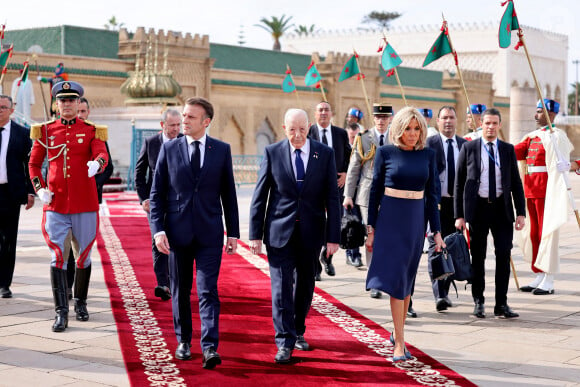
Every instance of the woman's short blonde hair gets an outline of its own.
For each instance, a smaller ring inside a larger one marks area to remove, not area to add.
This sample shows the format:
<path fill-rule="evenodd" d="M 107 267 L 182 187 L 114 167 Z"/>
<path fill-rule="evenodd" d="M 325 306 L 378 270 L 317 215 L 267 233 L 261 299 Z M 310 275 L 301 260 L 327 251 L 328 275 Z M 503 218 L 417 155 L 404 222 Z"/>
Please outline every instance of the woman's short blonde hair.
<path fill-rule="evenodd" d="M 389 129 L 389 136 L 391 143 L 399 147 L 404 146 L 404 145 L 401 139 L 405 130 L 409 126 L 410 122 L 414 119 L 418 122 L 421 132 L 419 140 L 413 149 L 418 150 L 425 148 L 427 133 L 427 122 L 421 113 L 415 107 L 405 107 L 395 114 Z"/>

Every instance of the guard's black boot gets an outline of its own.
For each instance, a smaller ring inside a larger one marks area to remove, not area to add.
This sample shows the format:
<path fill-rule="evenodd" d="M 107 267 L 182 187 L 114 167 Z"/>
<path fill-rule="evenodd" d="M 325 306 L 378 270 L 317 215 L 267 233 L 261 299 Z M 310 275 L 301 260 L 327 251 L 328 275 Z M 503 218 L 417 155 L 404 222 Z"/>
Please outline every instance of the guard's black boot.
<path fill-rule="evenodd" d="M 69 310 L 67 292 L 67 274 L 66 270 L 55 268 L 57 267 L 51 267 L 51 282 L 55 307 L 55 321 L 52 327 L 53 332 L 64 332 L 68 325 L 68 312 Z"/>
<path fill-rule="evenodd" d="M 76 268 L 74 288 L 75 306 L 76 319 L 80 321 L 89 321 L 89 315 L 86 302 L 87 298 L 89 284 L 91 272 L 91 265 L 86 268 L 82 269 Z"/>

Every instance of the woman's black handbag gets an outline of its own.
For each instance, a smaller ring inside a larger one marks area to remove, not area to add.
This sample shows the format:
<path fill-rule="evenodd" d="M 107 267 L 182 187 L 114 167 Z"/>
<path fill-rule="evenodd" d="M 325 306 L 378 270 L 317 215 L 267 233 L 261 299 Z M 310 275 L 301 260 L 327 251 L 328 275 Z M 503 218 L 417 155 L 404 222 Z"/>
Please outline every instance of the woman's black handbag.
<path fill-rule="evenodd" d="M 366 230 L 365 225 L 364 225 L 358 212 L 350 208 L 345 210 L 341 222 L 340 247 L 344 249 L 353 249 L 361 246 L 365 244 Z"/>
<path fill-rule="evenodd" d="M 452 279 L 458 281 L 470 281 L 473 275 L 470 255 L 466 240 L 462 233 L 458 231 L 447 236 L 444 239 L 447 251 L 452 259 L 455 271 Z"/>
<path fill-rule="evenodd" d="M 429 258 L 431 266 L 432 274 L 432 278 L 435 280 L 441 280 L 453 275 L 454 271 L 453 261 L 446 248 L 443 248 L 440 252 L 436 252 Z"/>

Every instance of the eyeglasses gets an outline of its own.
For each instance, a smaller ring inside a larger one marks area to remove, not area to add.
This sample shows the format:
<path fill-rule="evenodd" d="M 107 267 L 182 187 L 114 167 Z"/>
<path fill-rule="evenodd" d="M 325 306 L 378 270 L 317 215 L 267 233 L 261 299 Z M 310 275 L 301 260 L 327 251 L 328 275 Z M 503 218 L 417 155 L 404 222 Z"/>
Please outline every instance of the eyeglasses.
<path fill-rule="evenodd" d="M 11 110 L 12 108 L 13 107 L 5 106 L 0 106 L 0 111 L 2 111 Z"/>

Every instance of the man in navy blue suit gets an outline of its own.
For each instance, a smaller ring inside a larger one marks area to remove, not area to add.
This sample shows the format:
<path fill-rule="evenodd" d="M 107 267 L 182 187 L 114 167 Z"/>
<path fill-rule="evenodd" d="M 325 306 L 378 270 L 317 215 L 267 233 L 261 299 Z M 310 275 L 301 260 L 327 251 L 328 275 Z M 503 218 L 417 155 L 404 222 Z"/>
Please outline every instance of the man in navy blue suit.
<path fill-rule="evenodd" d="M 440 108 L 437 119 L 438 130 L 437 134 L 427 138 L 426 145 L 435 151 L 438 172 L 441 185 L 441 192 L 439 205 L 441 225 L 441 236 L 444 238 L 456 231 L 455 224 L 453 198 L 455 183 L 455 174 L 459 153 L 466 140 L 456 135 L 457 117 L 455 108 L 451 106 L 444 106 Z M 452 303 L 448 296 L 449 289 L 452 281 L 450 277 L 440 280 L 432 279 L 431 260 L 429 260 L 429 273 L 431 277 L 433 293 L 435 298 L 436 306 L 436 310 L 440 312 L 452 307 Z M 435 253 L 435 242 L 432 233 L 429 233 L 428 239 L 429 243 L 429 249 L 428 254 L 431 258 Z"/>
<path fill-rule="evenodd" d="M 266 147 L 250 209 L 250 247 L 253 254 L 260 254 L 262 250 L 262 238 L 266 245 L 271 276 L 272 310 L 275 332 L 275 340 L 278 350 L 274 360 L 278 363 L 290 363 L 293 349 L 308 350 L 310 345 L 305 341 L 305 320 L 311 305 L 314 288 L 315 264 L 324 243 L 328 257 L 337 251 L 340 237 L 340 206 L 333 149 L 308 137 L 308 118 L 305 111 L 298 109 L 289 109 L 285 114 L 284 128 L 287 139 Z"/>
<path fill-rule="evenodd" d="M 308 137 L 320 142 L 332 148 L 334 152 L 335 167 L 337 172 L 337 177 L 336 181 L 341 201 L 344 194 L 344 188 L 346 180 L 346 175 L 350 159 L 351 149 L 346 130 L 331 124 L 333 114 L 331 106 L 327 101 L 323 101 L 316 105 L 315 114 L 316 123 L 312 125 L 309 129 Z M 328 255 L 324 247 L 320 251 L 319 262 L 316 268 L 315 277 L 317 281 L 321 281 L 322 264 L 326 273 L 330 276 L 335 276 L 335 269 L 332 263 L 332 254 Z"/>
<path fill-rule="evenodd" d="M 478 318 L 485 318 L 484 299 L 485 281 L 485 262 L 489 231 L 493 236 L 496 260 L 495 279 L 495 300 L 494 315 L 501 318 L 514 318 L 519 316 L 507 303 L 507 296 L 510 273 L 510 258 L 513 242 L 514 221 L 516 230 L 521 230 L 525 223 L 525 201 L 523 187 L 518 170 L 514 145 L 498 140 L 498 134 L 501 128 L 501 114 L 497 109 L 491 108 L 482 113 L 482 136 L 463 145 L 458 158 L 454 194 L 454 204 L 455 228 L 462 230 L 469 224 L 471 242 L 470 247 L 473 268 L 472 295 L 475 305 L 473 315 Z"/>
<path fill-rule="evenodd" d="M 141 205 L 150 220 L 150 194 L 154 172 L 157 161 L 162 144 L 175 138 L 183 136 L 180 132 L 181 126 L 181 113 L 175 109 L 168 109 L 163 112 L 161 119 L 161 132 L 145 139 L 135 166 L 135 187 L 138 194 Z M 164 301 L 171 299 L 169 275 L 169 269 L 168 256 L 159 252 L 155 245 L 155 241 L 152 237 L 153 268 L 156 277 L 157 285 L 154 290 L 155 296 L 160 298 Z"/>
<path fill-rule="evenodd" d="M 26 211 L 34 205 L 34 191 L 28 175 L 28 158 L 32 144 L 29 135 L 29 131 L 9 119 L 14 110 L 14 106 L 11 97 L 4 95 L 0 95 L 0 297 L 5 298 L 12 298 L 12 293 L 9 287 L 12 282 L 15 264 L 18 227 L 21 204 L 25 204 Z"/>
<path fill-rule="evenodd" d="M 157 162 L 150 198 L 151 225 L 157 247 L 160 252 L 169 255 L 170 276 L 174 327 L 179 344 L 175 353 L 176 359 L 185 360 L 191 359 L 192 320 L 190 295 L 193 279 L 193 266 L 195 261 L 196 279 L 201 325 L 201 346 L 203 354 L 202 367 L 210 370 L 221 363 L 221 357 L 217 352 L 218 344 L 220 303 L 217 284 L 224 241 L 223 214 L 227 233 L 226 253 L 231 254 L 235 253 L 239 236 L 239 219 L 230 145 L 206 135 L 206 130 L 213 118 L 214 110 L 210 102 L 202 98 L 195 97 L 187 99 L 183 114 L 183 129 L 185 136 L 163 144 Z"/>

